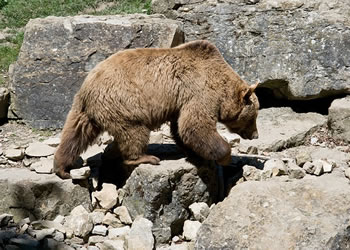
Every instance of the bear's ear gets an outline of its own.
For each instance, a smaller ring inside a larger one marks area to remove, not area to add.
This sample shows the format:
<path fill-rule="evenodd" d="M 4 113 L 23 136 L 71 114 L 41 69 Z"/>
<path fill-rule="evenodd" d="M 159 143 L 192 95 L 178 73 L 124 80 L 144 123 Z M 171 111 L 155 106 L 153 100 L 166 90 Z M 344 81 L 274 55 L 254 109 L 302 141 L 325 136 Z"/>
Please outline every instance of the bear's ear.
<path fill-rule="evenodd" d="M 246 101 L 250 99 L 249 98 L 254 92 L 258 86 L 259 84 L 257 81 L 256 84 L 249 86 L 249 88 L 244 91 L 242 91 L 242 99 Z"/>

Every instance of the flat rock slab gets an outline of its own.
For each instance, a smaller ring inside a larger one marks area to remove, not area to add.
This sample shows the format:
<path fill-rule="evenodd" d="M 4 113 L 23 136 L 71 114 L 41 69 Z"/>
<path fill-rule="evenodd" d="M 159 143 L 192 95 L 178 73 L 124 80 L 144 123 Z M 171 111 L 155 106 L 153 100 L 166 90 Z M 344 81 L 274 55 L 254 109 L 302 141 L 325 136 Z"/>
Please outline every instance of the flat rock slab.
<path fill-rule="evenodd" d="M 129 48 L 148 47 L 170 47 L 182 43 L 184 39 L 182 29 L 182 25 L 179 21 L 169 20 L 159 15 L 138 15 L 133 15 L 56 17 L 39 18 L 30 20 L 26 26 L 24 39 L 20 54 L 14 68 L 11 80 L 14 91 L 13 102 L 11 109 L 17 116 L 23 118 L 25 122 L 36 128 L 61 128 L 70 109 L 74 95 L 78 90 L 87 74 L 95 65 L 118 51 Z"/>
<path fill-rule="evenodd" d="M 322 115 L 315 113 L 296 113 L 290 108 L 269 108 L 260 110 L 258 115 L 257 124 L 259 135 L 259 139 L 249 140 L 241 140 L 241 144 L 246 147 L 250 146 L 254 146 L 263 151 L 279 151 L 286 148 L 300 145 L 304 143 L 305 137 L 327 122 L 327 119 Z"/>
<path fill-rule="evenodd" d="M 88 209 L 90 209 L 90 195 L 88 189 L 77 185 L 73 184 L 71 180 L 62 180 L 53 174 L 36 174 L 35 172 L 22 168 L 10 168 L 8 169 L 0 169 L 0 188 L 1 192 L 0 201 L 0 214 L 5 213 L 13 214 L 16 221 L 28 217 L 36 220 L 45 219 L 53 220 L 58 214 L 63 215 L 67 215 L 75 206 L 82 205 Z"/>
<path fill-rule="evenodd" d="M 349 239 L 346 233 L 350 216 L 349 212 L 350 206 L 350 188 L 348 180 L 343 176 L 330 174 L 316 178 L 296 180 L 289 182 L 283 182 L 279 180 L 258 182 L 253 181 L 245 182 L 234 187 L 226 199 L 213 208 L 209 216 L 204 222 L 198 233 L 196 249 L 337 249 L 337 244 L 349 243 Z"/>

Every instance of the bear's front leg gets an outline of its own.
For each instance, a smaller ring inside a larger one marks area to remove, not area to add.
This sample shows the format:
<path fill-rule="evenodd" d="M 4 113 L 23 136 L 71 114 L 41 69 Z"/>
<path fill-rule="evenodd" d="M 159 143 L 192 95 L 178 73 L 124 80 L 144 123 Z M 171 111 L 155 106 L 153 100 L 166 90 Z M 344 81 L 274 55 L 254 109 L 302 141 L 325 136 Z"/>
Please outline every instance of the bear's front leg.
<path fill-rule="evenodd" d="M 221 137 L 217 131 L 216 126 L 216 121 L 210 118 L 210 116 L 206 116 L 202 113 L 201 116 L 196 115 L 196 112 L 192 111 L 184 112 L 180 116 L 178 122 L 178 134 L 182 141 L 184 145 L 192 150 L 196 153 L 203 158 L 207 160 L 216 160 L 218 164 L 223 165 L 229 165 L 231 162 L 231 148 L 229 144 Z"/>

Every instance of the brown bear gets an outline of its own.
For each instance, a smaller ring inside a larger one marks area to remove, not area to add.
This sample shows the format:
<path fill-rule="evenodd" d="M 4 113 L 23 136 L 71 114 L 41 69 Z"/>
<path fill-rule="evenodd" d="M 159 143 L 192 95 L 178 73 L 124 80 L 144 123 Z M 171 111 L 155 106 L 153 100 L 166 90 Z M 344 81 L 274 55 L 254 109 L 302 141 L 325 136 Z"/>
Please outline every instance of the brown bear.
<path fill-rule="evenodd" d="M 217 132 L 216 123 L 220 122 L 226 125 L 230 132 L 234 132 L 246 139 L 253 139 L 258 137 L 256 119 L 259 107 L 258 100 L 254 92 L 257 84 L 250 86 L 227 64 L 219 51 L 215 46 L 207 41 L 193 41 L 173 48 L 165 49 L 148 48 L 124 50 L 114 54 L 97 65 L 88 75 L 74 99 L 72 107 L 67 117 L 62 133 L 61 142 L 55 154 L 54 163 L 54 172 L 62 178 L 70 178 L 69 170 L 82 152 L 86 150 L 94 141 L 101 132 L 105 131 L 114 136 L 116 146 L 115 150 L 122 158 L 125 165 L 137 165 L 142 163 L 159 164 L 159 160 L 156 156 L 146 154 L 147 147 L 151 130 L 158 128 L 162 123 L 170 121 L 172 134 L 177 144 L 194 152 L 201 157 L 208 160 L 216 160 L 219 164 L 226 165 L 231 162 L 231 150 L 229 145 Z"/>

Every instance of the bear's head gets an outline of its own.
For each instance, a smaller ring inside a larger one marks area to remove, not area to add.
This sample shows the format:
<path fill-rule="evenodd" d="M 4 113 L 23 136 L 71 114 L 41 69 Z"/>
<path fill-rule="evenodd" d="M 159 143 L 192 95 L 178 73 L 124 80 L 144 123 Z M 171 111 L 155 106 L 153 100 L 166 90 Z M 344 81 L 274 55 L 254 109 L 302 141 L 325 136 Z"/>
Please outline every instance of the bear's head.
<path fill-rule="evenodd" d="M 257 117 L 259 108 L 259 102 L 257 97 L 254 92 L 259 83 L 257 83 L 241 90 L 239 94 L 235 93 L 235 98 L 229 98 L 229 100 L 223 100 L 221 105 L 219 121 L 223 123 L 228 129 L 232 133 L 236 133 L 244 139 L 258 139 L 258 132 L 256 122 Z"/>

